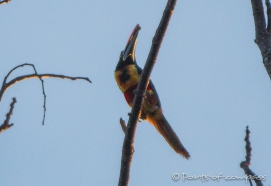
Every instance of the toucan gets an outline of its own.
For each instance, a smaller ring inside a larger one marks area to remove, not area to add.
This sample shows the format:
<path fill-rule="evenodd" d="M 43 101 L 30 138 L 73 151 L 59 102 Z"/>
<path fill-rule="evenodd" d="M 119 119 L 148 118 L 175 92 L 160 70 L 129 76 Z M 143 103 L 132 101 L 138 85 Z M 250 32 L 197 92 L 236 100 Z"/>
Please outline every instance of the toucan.
<path fill-rule="evenodd" d="M 119 60 L 116 67 L 114 74 L 117 84 L 121 91 L 124 95 L 126 101 L 131 108 L 133 105 L 133 101 L 142 70 L 137 64 L 135 54 L 137 39 L 140 28 L 141 29 L 138 23 L 132 32 L 124 49 L 120 54 Z M 190 156 L 188 152 L 182 144 L 178 137 L 163 114 L 159 97 L 154 85 L 150 79 L 147 87 L 142 106 L 141 114 L 140 115 L 140 119 L 149 121 L 157 130 L 164 138 L 168 143 L 175 151 L 177 153 L 189 160 Z"/>

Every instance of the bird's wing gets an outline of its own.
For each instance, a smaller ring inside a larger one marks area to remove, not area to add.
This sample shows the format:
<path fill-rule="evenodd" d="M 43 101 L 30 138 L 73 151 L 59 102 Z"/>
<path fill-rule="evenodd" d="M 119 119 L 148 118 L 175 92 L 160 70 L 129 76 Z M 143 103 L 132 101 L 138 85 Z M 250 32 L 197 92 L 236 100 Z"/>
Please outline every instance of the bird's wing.
<path fill-rule="evenodd" d="M 150 79 L 149 86 L 149 88 L 153 91 L 155 96 L 157 100 L 157 106 L 160 107 L 161 107 L 161 103 L 157 92 L 154 85 Z M 137 69 L 139 74 L 143 73 L 142 72 L 142 70 L 136 63 L 136 67 Z"/>

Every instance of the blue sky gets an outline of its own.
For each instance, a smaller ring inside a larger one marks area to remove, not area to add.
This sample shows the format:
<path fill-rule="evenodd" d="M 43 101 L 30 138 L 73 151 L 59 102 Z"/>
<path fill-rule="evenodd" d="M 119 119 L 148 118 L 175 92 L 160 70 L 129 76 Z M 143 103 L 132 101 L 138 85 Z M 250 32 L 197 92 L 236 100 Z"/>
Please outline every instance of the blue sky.
<path fill-rule="evenodd" d="M 0 80 L 15 66 L 24 63 L 33 63 L 39 73 L 51 73 L 89 77 L 93 83 L 55 79 L 45 79 L 45 88 L 47 99 L 47 108 L 45 126 L 41 125 L 43 113 L 43 96 L 40 82 L 36 79 L 21 82 L 12 87 L 5 93 L 0 109 L 0 121 L 4 121 L 12 97 L 16 97 L 17 101 L 11 121 L 15 126 L 0 135 L 1 178 L 0 185 L 8 186 L 27 185 L 51 186 L 49 185 L 116 185 L 118 181 L 122 146 L 124 135 L 119 124 L 120 116 L 128 121 L 127 114 L 130 110 L 114 80 L 114 71 L 120 53 L 124 48 L 130 34 L 136 24 L 140 24 L 141 28 L 137 44 L 136 56 L 138 64 L 143 67 L 147 58 L 153 36 L 162 15 L 166 2 L 161 0 L 137 1 L 51 1 L 13 1 L 1 7 L 1 36 L 0 53 L 1 59 Z M 260 52 L 254 41 L 255 36 L 251 5 L 250 1 L 204 1 L 178 1 L 151 77 L 159 94 L 165 115 L 191 156 L 189 161 L 176 154 L 152 126 L 146 122 L 142 122 L 138 125 L 135 142 L 135 152 L 132 164 L 130 185 L 146 186 L 151 185 L 217 185 L 218 181 L 173 181 L 170 176 L 176 172 L 180 174 L 198 175 L 203 174 L 215 176 L 221 173 L 225 176 L 243 176 L 245 172 L 238 166 L 245 157 L 245 129 L 248 124 L 251 131 L 252 155 L 251 170 L 260 175 L 266 175 L 265 185 L 271 185 L 271 169 L 269 165 L 271 150 L 270 143 L 271 83 L 262 62 Z M 33 72 L 31 68 L 25 66 L 12 74 L 11 78 Z M 226 181 L 222 179 L 220 185 L 249 185 L 243 181 Z"/>

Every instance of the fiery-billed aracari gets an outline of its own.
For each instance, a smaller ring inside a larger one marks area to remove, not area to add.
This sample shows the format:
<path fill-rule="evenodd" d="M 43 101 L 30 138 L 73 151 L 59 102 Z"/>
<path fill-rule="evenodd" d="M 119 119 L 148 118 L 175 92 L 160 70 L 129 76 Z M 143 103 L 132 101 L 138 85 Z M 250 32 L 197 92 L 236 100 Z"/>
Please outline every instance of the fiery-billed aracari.
<path fill-rule="evenodd" d="M 119 60 L 115 70 L 115 79 L 127 102 L 130 107 L 132 107 L 133 101 L 135 95 L 135 91 L 137 87 L 142 69 L 137 65 L 135 57 L 135 53 L 137 38 L 140 29 L 140 25 L 136 25 L 126 45 L 125 49 L 121 52 Z M 154 125 L 157 130 L 177 153 L 183 156 L 188 159 L 190 156 L 188 152 L 184 147 L 166 119 L 163 114 L 160 101 L 158 95 L 154 86 L 150 79 L 143 102 L 140 119 L 144 120 L 147 119 L 150 123 Z"/>

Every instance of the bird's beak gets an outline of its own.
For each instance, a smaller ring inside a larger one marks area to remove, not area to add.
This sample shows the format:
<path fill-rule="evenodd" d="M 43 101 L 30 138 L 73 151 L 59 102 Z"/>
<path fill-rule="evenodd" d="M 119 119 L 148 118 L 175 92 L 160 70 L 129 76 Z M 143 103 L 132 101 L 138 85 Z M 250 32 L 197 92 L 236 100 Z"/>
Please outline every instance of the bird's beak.
<path fill-rule="evenodd" d="M 124 50 L 123 51 L 123 56 L 122 56 L 124 61 L 125 61 L 127 57 L 131 56 L 134 62 L 135 58 L 135 50 L 136 46 L 137 38 L 139 31 L 142 28 L 138 25 L 140 24 L 137 24 L 131 34 Z"/>

